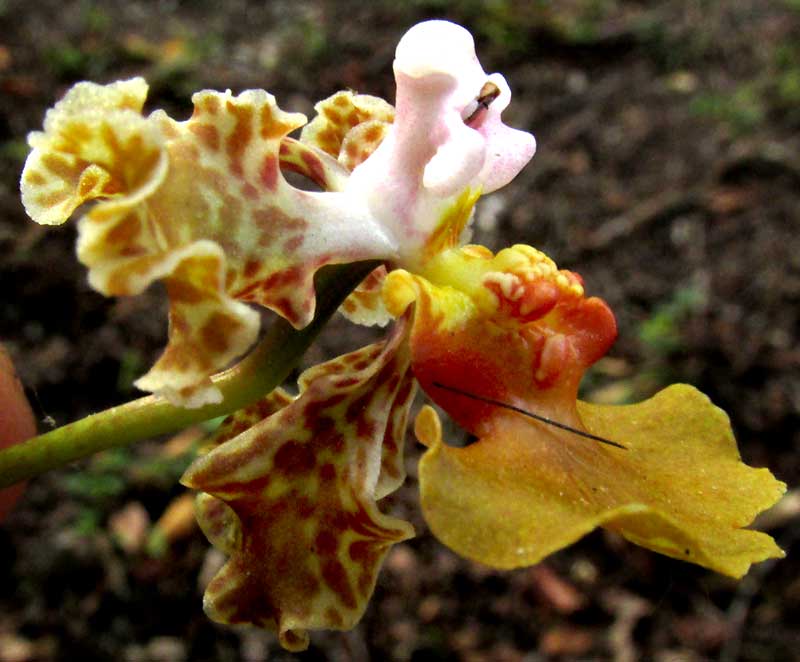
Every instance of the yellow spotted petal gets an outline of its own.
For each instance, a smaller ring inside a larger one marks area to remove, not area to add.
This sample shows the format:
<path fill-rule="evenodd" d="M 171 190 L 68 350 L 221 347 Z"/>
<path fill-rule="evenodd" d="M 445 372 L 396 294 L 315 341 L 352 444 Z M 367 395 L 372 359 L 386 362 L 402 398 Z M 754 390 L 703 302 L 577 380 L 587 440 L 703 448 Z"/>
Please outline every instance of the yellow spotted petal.
<path fill-rule="evenodd" d="M 353 291 L 345 300 L 339 310 L 346 318 L 355 323 L 369 326 L 373 325 L 384 326 L 392 319 L 383 302 L 382 291 L 388 268 L 382 265 L 371 272 Z"/>
<path fill-rule="evenodd" d="M 86 82 L 77 84 L 46 115 L 43 132 L 33 132 L 28 139 L 33 149 L 26 162 L 21 179 L 22 200 L 28 214 L 38 223 L 50 225 L 63 223 L 80 204 L 97 199 L 112 199 L 139 200 L 151 193 L 162 181 L 168 165 L 164 137 L 140 115 L 148 87 L 142 78 L 135 78 L 105 86 Z"/>
<path fill-rule="evenodd" d="M 347 170 L 352 170 L 370 156 L 382 141 L 394 119 L 395 112 L 391 104 L 378 97 L 354 93 L 350 91 L 341 91 L 314 105 L 317 116 L 302 130 L 301 142 L 314 146 L 337 159 Z"/>
<path fill-rule="evenodd" d="M 204 451 L 209 451 L 233 438 L 292 403 L 295 398 L 282 388 L 276 388 L 266 396 L 246 407 L 237 411 L 225 418 L 204 447 Z"/>
<path fill-rule="evenodd" d="M 197 520 L 203 532 L 211 544 L 230 556 L 241 543 L 241 527 L 238 517 L 231 507 L 224 501 L 207 493 L 202 492 L 196 495 L 195 506 Z M 232 439 L 292 403 L 294 398 L 281 388 L 277 388 L 264 398 L 228 416 L 217 429 L 211 438 L 201 451 L 205 453 Z"/>
<path fill-rule="evenodd" d="M 404 449 L 409 410 L 417 391 L 417 384 L 412 372 L 408 370 L 404 375 L 393 401 L 389 412 L 384 436 L 381 449 L 381 465 L 375 489 L 375 498 L 380 499 L 398 489 L 405 480 L 406 474 L 404 458 Z"/>
<path fill-rule="evenodd" d="M 33 149 L 22 177 L 23 200 L 34 221 L 60 224 L 83 202 L 97 201 L 79 223 L 78 258 L 89 267 L 89 281 L 94 288 L 108 296 L 137 295 L 156 280 L 165 280 L 170 298 L 169 342 L 163 355 L 149 373 L 136 382 L 138 387 L 166 396 L 175 403 L 192 407 L 219 401 L 220 393 L 211 383 L 210 376 L 243 354 L 257 338 L 260 315 L 246 304 L 255 303 L 278 312 L 299 329 L 312 319 L 315 307 L 313 275 L 323 265 L 387 256 L 394 251 L 363 205 L 342 193 L 349 173 L 336 160 L 314 148 L 287 138 L 287 134 L 305 123 L 305 116 L 280 110 L 272 96 L 262 90 L 250 90 L 237 95 L 205 91 L 193 96 L 194 112 L 189 120 L 177 123 L 160 110 L 145 118 L 140 113 L 147 89 L 141 78 L 110 85 L 79 84 L 47 115 L 44 132 L 29 136 Z M 281 164 L 314 180 L 330 193 L 316 193 L 293 188 L 281 173 Z"/>
<path fill-rule="evenodd" d="M 196 461 L 182 478 L 185 485 L 209 493 L 197 502 L 201 525 L 211 541 L 231 556 L 225 566 L 210 583 L 205 594 L 205 609 L 212 619 L 228 624 L 247 623 L 277 630 L 283 647 L 296 651 L 308 647 L 308 629 L 350 629 L 358 622 L 375 585 L 377 572 L 391 545 L 413 535 L 411 524 L 381 513 L 376 503 L 379 492 L 386 492 L 393 477 L 381 478 L 391 456 L 382 452 L 387 440 L 397 434 L 398 419 L 406 417 L 397 410 L 410 402 L 409 356 L 406 325 L 401 322 L 390 339 L 312 368 L 301 376 L 301 394 L 293 401 Z"/>

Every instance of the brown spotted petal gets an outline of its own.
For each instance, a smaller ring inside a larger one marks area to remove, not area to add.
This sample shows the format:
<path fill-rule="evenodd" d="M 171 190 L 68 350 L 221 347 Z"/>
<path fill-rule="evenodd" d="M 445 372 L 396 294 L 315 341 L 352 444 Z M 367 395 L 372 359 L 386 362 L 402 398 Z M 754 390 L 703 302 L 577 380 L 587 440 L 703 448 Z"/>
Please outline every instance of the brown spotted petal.
<path fill-rule="evenodd" d="M 208 441 L 204 450 L 207 452 L 232 439 L 253 426 L 276 413 L 293 402 L 296 398 L 280 387 L 275 389 L 266 396 L 248 406 L 237 411 L 225 418 Z"/>
<path fill-rule="evenodd" d="M 376 499 L 380 499 L 398 489 L 404 483 L 406 475 L 403 452 L 409 412 L 417 390 L 417 384 L 412 370 L 408 370 L 405 374 L 392 404 L 389 414 L 382 446 L 381 466 L 375 490 Z"/>
<path fill-rule="evenodd" d="M 302 130 L 301 141 L 314 146 L 335 158 L 350 171 L 369 157 L 382 141 L 394 120 L 395 112 L 393 106 L 381 98 L 369 95 L 356 94 L 349 90 L 339 92 L 316 104 L 314 108 L 318 115 Z"/>
<path fill-rule="evenodd" d="M 385 265 L 381 265 L 371 272 L 353 291 L 345 300 L 339 310 L 349 320 L 357 324 L 370 326 L 374 325 L 385 326 L 392 318 L 386 308 L 383 300 L 382 291 L 385 278 L 387 274 L 387 269 Z"/>
<path fill-rule="evenodd" d="M 409 352 L 404 322 L 390 339 L 313 368 L 302 375 L 300 396 L 287 406 L 196 461 L 182 478 L 185 485 L 214 495 L 201 502 L 204 529 L 214 543 L 231 555 L 229 561 L 207 587 L 204 606 L 211 619 L 228 624 L 246 623 L 277 630 L 283 647 L 300 651 L 308 645 L 307 629 L 350 629 L 358 622 L 373 590 L 378 570 L 390 546 L 414 534 L 409 523 L 384 515 L 377 507 L 375 494 L 383 464 L 382 446 L 389 428 L 396 435 L 397 401 L 407 401 Z"/>
<path fill-rule="evenodd" d="M 83 201 L 98 200 L 79 225 L 78 257 L 88 266 L 91 286 L 109 296 L 138 294 L 156 280 L 165 280 L 170 298 L 169 344 L 154 368 L 136 383 L 141 389 L 159 393 L 184 406 L 199 406 L 222 397 L 209 378 L 247 350 L 258 335 L 259 317 L 248 302 L 271 308 L 300 329 L 312 319 L 315 306 L 313 275 L 320 266 L 389 256 L 394 250 L 362 205 L 342 193 L 348 174 L 332 157 L 294 140 L 284 144 L 287 134 L 305 123 L 305 116 L 281 111 L 272 96 L 262 90 L 250 90 L 237 95 L 205 91 L 193 96 L 194 112 L 189 120 L 177 123 L 160 110 L 145 119 L 140 113 L 147 87 L 141 79 L 106 86 L 79 84 L 48 114 L 44 133 L 31 134 L 33 150 L 23 174 L 23 199 L 34 220 L 45 223 L 63 222 Z M 280 166 L 282 162 L 332 191 L 321 193 L 298 190 L 285 181 Z"/>
<path fill-rule="evenodd" d="M 168 164 L 163 137 L 140 113 L 148 91 L 144 79 L 136 78 L 104 86 L 86 82 L 78 83 L 46 115 L 43 132 L 32 132 L 28 139 L 32 148 L 21 177 L 22 200 L 27 212 L 35 222 L 48 225 L 61 224 L 83 203 L 97 199 L 115 199 L 129 206 L 140 201 L 155 190 L 163 179 Z"/>
<path fill-rule="evenodd" d="M 241 538 L 241 529 L 239 520 L 234 511 L 223 500 L 201 491 L 196 497 L 195 506 L 196 517 L 203 532 L 211 543 L 226 554 L 232 555 Z M 207 453 L 282 409 L 293 401 L 294 397 L 281 388 L 277 388 L 264 398 L 232 414 L 225 419 L 205 445 L 201 452 Z"/>
<path fill-rule="evenodd" d="M 338 192 L 344 190 L 350 172 L 334 158 L 312 146 L 291 138 L 285 137 L 281 143 L 280 150 L 280 165 L 282 170 L 295 172 L 306 177 L 318 185 L 322 190 Z"/>

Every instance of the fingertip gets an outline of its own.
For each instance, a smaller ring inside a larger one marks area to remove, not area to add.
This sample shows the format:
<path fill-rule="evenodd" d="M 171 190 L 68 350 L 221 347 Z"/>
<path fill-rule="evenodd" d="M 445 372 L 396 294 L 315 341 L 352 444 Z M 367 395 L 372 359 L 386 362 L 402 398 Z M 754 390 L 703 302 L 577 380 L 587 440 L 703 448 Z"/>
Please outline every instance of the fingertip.
<path fill-rule="evenodd" d="M 13 363 L 4 348 L 0 345 L 0 449 L 22 442 L 36 434 L 36 425 L 34 416 L 15 371 Z M 2 521 L 18 499 L 24 489 L 24 484 L 18 484 L 0 491 L 0 521 Z"/>

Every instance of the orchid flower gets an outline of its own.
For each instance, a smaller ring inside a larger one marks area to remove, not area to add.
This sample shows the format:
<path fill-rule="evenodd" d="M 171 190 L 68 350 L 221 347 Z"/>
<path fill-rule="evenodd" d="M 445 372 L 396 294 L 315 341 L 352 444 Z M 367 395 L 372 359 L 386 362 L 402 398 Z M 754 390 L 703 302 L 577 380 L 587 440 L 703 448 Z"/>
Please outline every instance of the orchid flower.
<path fill-rule="evenodd" d="M 500 117 L 512 97 L 504 77 L 482 70 L 469 32 L 446 21 L 430 21 L 413 27 L 400 41 L 395 55 L 396 106 L 371 96 L 342 91 L 317 104 L 315 120 L 281 110 L 265 91 L 197 93 L 191 118 L 179 123 L 160 111 L 142 116 L 147 87 L 141 78 L 104 86 L 81 82 L 46 115 L 44 132 L 30 135 L 32 151 L 22 177 L 23 202 L 34 221 L 60 224 L 87 201 L 96 201 L 79 223 L 78 253 L 96 290 L 111 296 L 135 294 L 163 279 L 170 299 L 169 341 L 163 356 L 136 385 L 190 408 L 221 399 L 209 376 L 246 352 L 258 334 L 258 316 L 248 303 L 268 307 L 301 329 L 315 312 L 314 273 L 322 266 L 377 258 L 382 263 L 351 295 L 341 309 L 353 322 L 385 324 L 396 319 L 386 339 L 309 369 L 300 378 L 297 397 L 280 389 L 229 417 L 182 479 L 199 492 L 196 515 L 209 540 L 230 558 L 205 591 L 205 610 L 215 621 L 271 627 L 290 651 L 307 647 L 309 629 L 354 627 L 363 613 L 388 549 L 414 534 L 410 524 L 382 512 L 378 503 L 404 481 L 403 442 L 408 412 L 418 386 L 479 441 L 461 449 L 444 444 L 437 413 L 426 405 L 416 419 L 416 435 L 427 448 L 420 465 L 422 510 L 434 534 L 461 555 L 501 569 L 534 564 L 601 525 L 651 549 L 739 578 L 755 562 L 783 555 L 770 536 L 743 528 L 786 489 L 765 469 L 753 469 L 741 463 L 726 415 L 690 386 L 676 385 L 637 405 L 610 407 L 579 402 L 576 395 L 583 372 L 606 352 L 617 334 L 614 316 L 602 300 L 585 296 L 582 280 L 528 245 L 492 252 L 466 243 L 477 198 L 509 183 L 536 151 L 533 135 L 507 127 Z M 283 170 L 297 171 L 319 184 L 320 192 L 302 191 L 285 180 Z M 298 141 L 287 135 L 305 124 Z"/>

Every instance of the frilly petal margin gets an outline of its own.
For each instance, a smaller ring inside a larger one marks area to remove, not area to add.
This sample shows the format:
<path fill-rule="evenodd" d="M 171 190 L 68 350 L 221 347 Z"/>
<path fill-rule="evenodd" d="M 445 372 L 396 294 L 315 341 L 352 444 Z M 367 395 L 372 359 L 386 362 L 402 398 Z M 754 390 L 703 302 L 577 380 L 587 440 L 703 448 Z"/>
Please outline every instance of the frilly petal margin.
<path fill-rule="evenodd" d="M 337 159 L 349 172 L 367 159 L 382 141 L 394 120 L 395 112 L 394 107 L 382 98 L 369 95 L 359 94 L 346 90 L 337 93 L 319 102 L 313 106 L 318 115 L 302 130 L 300 141 L 317 148 Z"/>
<path fill-rule="evenodd" d="M 301 130 L 301 143 L 318 149 L 333 158 L 349 172 L 369 158 L 385 137 L 394 121 L 395 111 L 389 103 L 378 97 L 354 93 L 350 91 L 341 91 L 314 105 L 317 116 Z M 356 324 L 386 326 L 392 319 L 384 307 L 381 295 L 383 280 L 387 271 L 383 265 L 374 270 L 346 299 L 339 310 L 345 317 Z"/>
<path fill-rule="evenodd" d="M 167 167 L 165 141 L 156 129 L 140 115 L 147 93 L 147 85 L 141 77 L 104 86 L 88 82 L 77 83 L 45 116 L 44 132 L 32 132 L 27 140 L 33 149 L 26 162 L 21 178 L 22 201 L 29 216 L 38 223 L 48 225 L 62 224 L 84 202 L 100 198 L 107 199 L 134 198 L 138 201 L 152 193 L 162 181 Z"/>
<path fill-rule="evenodd" d="M 230 440 L 226 437 L 238 427 L 234 419 L 222 434 L 226 441 L 191 465 L 181 482 L 209 494 L 198 498 L 198 515 L 211 542 L 230 555 L 229 561 L 208 586 L 204 602 L 206 611 L 213 620 L 229 624 L 248 623 L 277 630 L 282 646 L 295 652 L 308 647 L 308 629 L 351 629 L 360 618 L 375 585 L 377 572 L 390 546 L 414 535 L 410 523 L 382 514 L 375 500 L 393 486 L 394 476 L 381 477 L 394 454 L 385 454 L 386 440 L 396 433 L 397 422 L 405 417 L 413 388 L 408 369 L 407 325 L 403 319 L 389 339 L 309 369 L 300 378 L 301 393 L 294 401 Z M 239 421 L 245 424 L 252 418 L 252 412 Z"/>
<path fill-rule="evenodd" d="M 239 95 L 206 91 L 193 95 L 194 113 L 189 120 L 177 123 L 160 110 L 145 119 L 140 113 L 148 89 L 139 78 L 110 85 L 79 83 L 47 115 L 44 132 L 30 135 L 32 150 L 22 176 L 23 200 L 32 219 L 47 224 L 62 223 L 83 202 L 98 201 L 79 223 L 78 255 L 89 268 L 90 285 L 107 296 L 136 295 L 156 280 L 165 279 L 170 297 L 170 335 L 165 353 L 151 371 L 136 383 L 140 388 L 158 393 L 183 406 L 199 406 L 222 397 L 208 377 L 245 352 L 258 336 L 259 318 L 244 302 L 270 307 L 300 329 L 312 319 L 315 307 L 313 275 L 322 266 L 390 255 L 393 250 L 382 233 L 356 201 L 340 192 L 345 186 L 346 170 L 325 153 L 286 138 L 289 132 L 305 123 L 305 116 L 281 111 L 272 96 L 262 90 L 245 91 Z M 280 166 L 282 162 L 335 192 L 322 194 L 295 189 L 283 177 Z"/>
<path fill-rule="evenodd" d="M 431 408 L 417 419 L 417 436 L 430 447 L 420 462 L 420 484 L 423 513 L 434 534 L 457 553 L 495 568 L 513 568 L 535 564 L 550 554 L 569 545 L 598 526 L 616 531 L 632 542 L 677 559 L 689 561 L 735 578 L 745 575 L 752 563 L 784 556 L 771 537 L 763 533 L 741 528 L 751 523 L 756 514 L 775 504 L 786 489 L 767 469 L 753 469 L 740 461 L 727 417 L 702 394 L 688 385 L 673 385 L 643 403 L 617 407 L 579 403 L 578 409 L 586 431 L 622 442 L 628 450 L 606 449 L 590 441 L 570 439 L 568 433 L 544 430 L 517 416 L 500 415 L 494 433 L 463 449 L 442 445 L 435 414 Z"/>
<path fill-rule="evenodd" d="M 469 247 L 441 257 L 428 274 L 439 282 L 458 278 L 466 291 L 401 272 L 390 273 L 385 290 L 388 310 L 398 312 L 416 301 L 411 343 L 413 371 L 426 393 L 479 439 L 463 449 L 442 444 L 440 424 L 432 409 L 422 410 L 416 426 L 418 436 L 429 448 L 419 464 L 422 511 L 434 534 L 459 554 L 494 567 L 511 568 L 534 564 L 601 525 L 647 548 L 739 578 L 754 563 L 783 555 L 769 535 L 744 529 L 758 513 L 774 504 L 786 489 L 768 470 L 750 468 L 741 462 L 727 416 L 692 386 L 674 385 L 641 404 L 615 407 L 576 402 L 577 387 L 584 370 L 601 356 L 615 336 L 614 320 L 602 300 L 584 298 L 581 284 L 529 249 L 514 247 L 493 256 Z M 509 404 L 623 445 L 616 448 L 534 420 L 495 403 Z M 496 402 L 477 401 L 470 394 Z"/>

